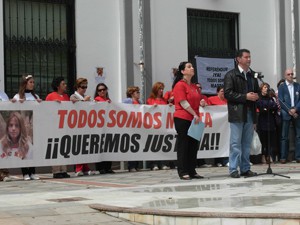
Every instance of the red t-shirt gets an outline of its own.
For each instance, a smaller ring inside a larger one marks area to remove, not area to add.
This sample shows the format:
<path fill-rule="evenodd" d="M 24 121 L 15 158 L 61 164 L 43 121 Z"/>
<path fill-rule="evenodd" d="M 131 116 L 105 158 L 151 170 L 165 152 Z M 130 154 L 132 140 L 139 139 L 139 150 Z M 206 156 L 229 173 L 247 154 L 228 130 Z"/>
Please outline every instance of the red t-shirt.
<path fill-rule="evenodd" d="M 187 111 L 180 105 L 180 101 L 185 100 L 187 100 L 193 110 L 198 114 L 200 105 L 201 95 L 199 88 L 194 84 L 192 84 L 188 85 L 185 81 L 181 80 L 182 81 L 177 82 L 173 90 L 175 108 L 174 117 L 192 121 L 191 120 L 193 119 L 193 115 L 191 114 Z"/>
<path fill-rule="evenodd" d="M 164 96 L 165 101 L 167 101 L 167 103 L 172 96 L 173 98 L 173 91 L 167 91 Z M 169 102 L 172 103 L 173 103 L 173 101 Z"/>
<path fill-rule="evenodd" d="M 68 95 L 64 93 L 65 94 L 61 95 L 56 92 L 51 92 L 53 93 L 49 93 L 46 98 L 45 100 L 48 101 L 58 101 L 56 100 L 63 101 L 70 101 L 70 99 Z"/>
<path fill-rule="evenodd" d="M 213 97 L 209 97 L 208 100 L 208 105 L 225 105 L 227 104 L 227 100 L 226 99 L 222 100 L 217 96 L 211 96 Z"/>
<path fill-rule="evenodd" d="M 161 98 L 154 98 L 156 99 L 152 98 L 148 98 L 146 102 L 148 105 L 155 105 L 153 104 L 162 105 L 166 105 L 167 103 L 165 99 Z"/>
<path fill-rule="evenodd" d="M 98 96 L 93 100 L 100 102 L 110 102 L 112 101 L 108 98 L 104 98 L 100 96 Z"/>

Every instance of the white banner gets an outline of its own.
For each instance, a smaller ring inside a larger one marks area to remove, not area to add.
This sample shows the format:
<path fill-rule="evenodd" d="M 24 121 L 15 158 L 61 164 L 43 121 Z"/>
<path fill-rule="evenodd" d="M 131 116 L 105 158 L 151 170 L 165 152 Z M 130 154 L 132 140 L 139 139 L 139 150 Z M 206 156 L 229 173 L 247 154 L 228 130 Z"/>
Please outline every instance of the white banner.
<path fill-rule="evenodd" d="M 13 168 L 31 166 L 43 166 L 98 162 L 102 161 L 163 160 L 176 160 L 176 153 L 174 149 L 176 137 L 173 120 L 174 107 L 164 106 L 134 105 L 118 103 L 98 103 L 78 102 L 74 104 L 70 102 L 45 102 L 39 103 L 30 101 L 22 103 L 1 102 L 0 119 L 0 168 Z M 211 158 L 228 156 L 229 138 L 229 126 L 227 120 L 227 106 L 210 106 L 200 110 L 200 116 L 206 125 L 199 149 L 198 158 Z M 19 141 L 13 141 L 18 137 Z"/>
<path fill-rule="evenodd" d="M 195 57 L 196 59 L 198 82 L 201 83 L 202 87 L 202 93 L 205 94 L 216 94 L 216 90 L 218 86 L 224 85 L 224 77 L 227 72 L 234 68 L 234 59 L 213 58 L 199 57 Z"/>

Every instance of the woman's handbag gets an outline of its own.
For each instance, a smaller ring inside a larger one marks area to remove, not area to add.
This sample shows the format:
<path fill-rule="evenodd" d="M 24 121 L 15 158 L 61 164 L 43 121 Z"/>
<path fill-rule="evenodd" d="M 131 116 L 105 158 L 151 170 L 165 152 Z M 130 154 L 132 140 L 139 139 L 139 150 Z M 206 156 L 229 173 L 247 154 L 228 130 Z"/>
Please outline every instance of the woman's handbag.
<path fill-rule="evenodd" d="M 261 148 L 262 146 L 258 135 L 256 131 L 254 129 L 253 137 L 251 145 L 251 148 L 250 155 L 256 155 L 261 154 Z"/>

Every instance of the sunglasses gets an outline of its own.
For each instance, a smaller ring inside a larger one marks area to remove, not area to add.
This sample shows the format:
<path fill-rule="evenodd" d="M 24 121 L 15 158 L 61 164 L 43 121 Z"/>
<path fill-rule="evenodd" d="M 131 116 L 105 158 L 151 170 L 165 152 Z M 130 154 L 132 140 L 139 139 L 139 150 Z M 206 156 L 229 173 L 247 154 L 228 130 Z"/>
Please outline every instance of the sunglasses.
<path fill-rule="evenodd" d="M 99 89 L 96 91 L 101 92 L 103 92 L 107 90 L 108 89 Z"/>
<path fill-rule="evenodd" d="M 286 75 L 291 76 L 295 75 L 293 74 L 295 73 L 289 73 Z"/>
<path fill-rule="evenodd" d="M 87 89 L 87 86 L 78 86 L 83 89 Z"/>

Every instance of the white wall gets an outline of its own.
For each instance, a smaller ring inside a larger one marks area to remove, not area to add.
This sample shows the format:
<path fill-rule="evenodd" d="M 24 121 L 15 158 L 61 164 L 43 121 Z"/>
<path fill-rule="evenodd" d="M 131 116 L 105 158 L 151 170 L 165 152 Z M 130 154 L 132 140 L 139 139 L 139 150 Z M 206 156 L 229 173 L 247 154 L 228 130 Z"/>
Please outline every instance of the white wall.
<path fill-rule="evenodd" d="M 120 101 L 121 86 L 122 80 L 120 67 L 121 69 L 124 65 L 121 61 L 122 52 L 120 46 L 122 42 L 122 36 L 120 26 L 121 17 L 120 8 L 120 1 L 116 0 L 76 0 L 76 31 L 77 53 L 77 77 L 88 77 L 89 85 L 87 92 L 88 94 L 93 96 L 96 85 L 95 80 L 95 66 L 103 66 L 106 74 L 106 78 L 105 82 L 109 89 L 109 94 L 112 101 Z"/>
<path fill-rule="evenodd" d="M 166 84 L 166 90 L 171 88 L 171 68 L 178 66 L 179 62 L 187 59 L 187 23 L 186 8 L 192 8 L 239 13 L 240 47 L 249 49 L 252 54 L 252 69 L 263 72 L 267 82 L 274 86 L 284 70 L 279 65 L 281 60 L 286 60 L 288 66 L 291 61 L 290 19 L 286 18 L 286 27 L 287 59 L 282 59 L 279 46 L 282 44 L 278 38 L 279 27 L 276 21 L 278 17 L 278 0 L 183 0 L 151 0 L 152 69 L 153 83 L 160 80 Z M 124 6 L 127 0 L 75 0 L 76 20 L 77 64 L 77 77 L 87 77 L 89 81 L 88 94 L 93 95 L 95 87 L 95 66 L 101 66 L 105 67 L 106 79 L 112 101 L 120 101 L 125 96 L 126 86 L 126 66 L 134 65 L 126 65 L 125 55 Z M 129 0 L 133 2 L 133 27 L 134 63 L 139 63 L 139 33 L 138 0 Z M 0 35 L 0 85 L 0 90 L 4 85 L 3 35 Z M 138 66 L 134 66 L 134 71 L 135 85 L 140 86 L 140 75 Z M 3 0 L 0 0 L 0 17 L 3 18 Z M 289 4 L 287 3 L 286 15 L 289 15 Z M 3 31 L 3 23 L 0 23 L 0 30 Z"/>
<path fill-rule="evenodd" d="M 252 59 L 252 69 L 265 73 L 265 80 L 273 86 L 278 80 L 273 78 L 279 71 L 276 70 L 276 61 L 273 57 L 277 49 L 275 42 L 275 30 L 276 18 L 274 18 L 274 5 L 278 0 L 254 0 L 250 1 L 246 0 L 179 0 L 153 0 L 151 6 L 152 21 L 153 73 L 153 82 L 161 81 L 166 84 L 167 89 L 171 88 L 170 75 L 171 68 L 178 65 L 180 61 L 187 60 L 188 55 L 187 50 L 187 22 L 186 9 L 190 8 L 239 13 L 239 32 L 240 48 L 246 48 L 251 51 Z"/>
<path fill-rule="evenodd" d="M 3 28 L 4 30 L 3 23 L 4 22 L 0 23 L 0 31 L 2 31 L 0 37 L 0 69 L 0 90 L 4 90 L 4 58 L 4 39 L 3 35 L 4 33 Z M 3 3 L 4 2 L 0 1 L 0 18 L 3 18 Z"/>

